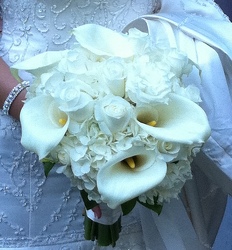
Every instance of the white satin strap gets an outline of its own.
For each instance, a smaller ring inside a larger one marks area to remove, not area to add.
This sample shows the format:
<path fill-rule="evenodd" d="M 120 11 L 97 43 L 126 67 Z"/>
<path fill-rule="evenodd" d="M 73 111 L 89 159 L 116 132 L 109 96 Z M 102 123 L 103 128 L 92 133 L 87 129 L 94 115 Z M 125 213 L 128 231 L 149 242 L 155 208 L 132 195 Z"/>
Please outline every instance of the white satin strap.
<path fill-rule="evenodd" d="M 208 115 L 212 131 L 212 136 L 206 144 L 205 149 L 206 157 L 202 152 L 201 157 L 201 161 L 197 161 L 201 169 L 216 183 L 223 188 L 226 193 L 232 194 L 232 171 L 231 167 L 232 161 L 232 103 L 231 99 L 232 93 L 232 89 L 230 84 L 232 84 L 232 62 L 226 55 L 221 52 L 219 56 L 215 49 L 216 48 L 218 52 L 222 51 L 232 58 L 232 23 L 220 19 L 210 20 L 199 16 L 187 15 L 181 12 L 178 16 L 174 13 L 169 14 L 161 13 L 154 15 L 147 15 L 135 20 L 126 26 L 124 32 L 133 27 L 136 27 L 144 32 L 148 32 L 156 43 L 168 44 L 169 46 L 176 47 L 186 52 L 191 60 L 198 64 L 202 70 L 201 79 L 202 77 L 202 84 L 195 84 L 200 88 L 203 101 L 202 105 Z M 197 83 L 196 78 L 193 83 Z M 202 160 L 202 155 L 206 160 Z"/>
<path fill-rule="evenodd" d="M 165 13 L 161 12 L 156 14 L 150 15 L 145 15 L 140 18 L 135 20 L 125 27 L 125 31 L 126 30 L 131 27 L 136 27 L 139 22 L 141 23 L 141 19 L 145 19 L 148 24 L 149 22 L 148 28 L 148 32 L 152 34 L 154 26 L 149 21 L 153 21 L 157 20 L 162 21 L 166 21 L 179 29 L 189 36 L 199 40 L 206 43 L 211 46 L 219 49 L 229 56 L 232 60 L 232 23 L 226 21 L 222 19 L 217 19 L 207 18 L 203 16 L 188 14 L 183 12 Z"/>

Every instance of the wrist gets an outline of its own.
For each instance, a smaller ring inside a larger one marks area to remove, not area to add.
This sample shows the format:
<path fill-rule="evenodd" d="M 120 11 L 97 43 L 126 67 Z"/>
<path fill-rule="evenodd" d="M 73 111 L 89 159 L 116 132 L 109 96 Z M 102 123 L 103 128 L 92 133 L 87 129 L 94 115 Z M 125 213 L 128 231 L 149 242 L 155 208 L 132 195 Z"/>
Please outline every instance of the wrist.
<path fill-rule="evenodd" d="M 16 114 L 13 116 L 18 116 L 20 111 L 23 104 L 22 101 L 23 97 L 25 97 L 25 90 L 28 86 L 29 88 L 29 82 L 25 81 L 19 83 L 11 90 L 6 99 L 4 102 L 2 110 L 5 115 L 9 115 L 10 113 Z M 11 111 L 12 108 L 12 113 Z"/>

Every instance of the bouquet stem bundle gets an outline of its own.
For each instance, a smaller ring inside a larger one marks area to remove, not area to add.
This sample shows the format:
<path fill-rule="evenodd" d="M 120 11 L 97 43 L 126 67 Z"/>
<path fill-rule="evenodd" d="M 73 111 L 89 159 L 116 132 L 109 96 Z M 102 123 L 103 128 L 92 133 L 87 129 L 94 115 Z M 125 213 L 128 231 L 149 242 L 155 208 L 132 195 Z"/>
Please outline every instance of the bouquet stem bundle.
<path fill-rule="evenodd" d="M 88 215 L 85 215 L 84 223 L 85 235 L 85 239 L 94 241 L 96 240 L 99 246 L 104 246 L 113 245 L 111 246 L 115 247 L 116 243 L 119 238 L 119 234 L 121 231 L 121 216 L 115 223 L 111 225 L 104 225 L 97 222 L 93 221 L 86 216 Z"/>

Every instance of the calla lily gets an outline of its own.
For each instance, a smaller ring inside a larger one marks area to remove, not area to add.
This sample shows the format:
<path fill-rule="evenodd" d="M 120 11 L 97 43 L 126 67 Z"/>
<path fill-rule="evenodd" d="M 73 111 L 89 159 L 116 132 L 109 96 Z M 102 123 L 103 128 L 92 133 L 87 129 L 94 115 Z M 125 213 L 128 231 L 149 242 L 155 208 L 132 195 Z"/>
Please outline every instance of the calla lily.
<path fill-rule="evenodd" d="M 206 114 L 200 106 L 186 98 L 175 94 L 170 94 L 170 99 L 168 104 L 159 104 L 155 106 L 151 107 L 141 107 L 136 109 L 136 116 L 138 125 L 145 131 L 152 136 L 159 140 L 173 142 L 188 144 L 197 143 L 202 143 L 206 141 L 210 135 L 210 128 Z M 152 121 L 156 121 L 156 126 L 151 126 L 147 124 Z"/>
<path fill-rule="evenodd" d="M 31 73 L 36 76 L 43 74 L 44 72 L 48 72 L 49 69 L 53 67 L 56 63 L 60 62 L 63 57 L 66 56 L 66 55 L 68 51 L 64 50 L 65 51 L 59 51 L 59 53 L 56 52 L 58 51 L 49 51 L 39 54 L 24 61 L 17 63 L 14 65 L 13 65 L 11 70 L 13 75 L 17 78 L 18 78 L 18 70 L 25 70 Z"/>
<path fill-rule="evenodd" d="M 116 56 L 124 58 L 131 57 L 134 53 L 132 45 L 129 41 L 128 37 L 120 33 L 116 32 L 112 30 L 99 25 L 91 24 L 85 24 L 74 29 L 73 33 L 76 39 L 80 44 L 83 47 L 98 55 Z"/>
<path fill-rule="evenodd" d="M 41 95 L 34 98 L 25 103 L 22 109 L 20 114 L 20 118 L 22 129 L 22 135 L 21 142 L 24 147 L 38 154 L 39 158 L 40 159 L 44 158 L 53 148 L 55 148 L 62 139 L 64 135 L 67 130 L 69 123 L 69 116 L 65 113 L 59 110 L 57 105 L 50 96 Z"/>
<path fill-rule="evenodd" d="M 166 163 L 156 158 L 156 155 L 154 151 L 150 151 L 141 146 L 131 147 L 129 150 L 119 152 L 100 169 L 97 176 L 97 183 L 98 189 L 103 201 L 107 203 L 109 207 L 113 209 L 125 202 L 136 197 L 149 190 L 153 188 L 161 182 L 164 178 L 166 174 L 167 168 Z M 135 158 L 135 168 L 130 168 L 124 160 L 131 157 Z"/>

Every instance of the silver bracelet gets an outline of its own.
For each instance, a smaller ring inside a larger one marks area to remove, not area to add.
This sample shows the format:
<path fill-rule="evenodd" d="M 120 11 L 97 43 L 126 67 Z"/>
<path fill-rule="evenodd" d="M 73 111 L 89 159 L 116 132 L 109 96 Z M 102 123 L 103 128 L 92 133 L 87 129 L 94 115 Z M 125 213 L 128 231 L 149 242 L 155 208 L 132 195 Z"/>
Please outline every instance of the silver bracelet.
<path fill-rule="evenodd" d="M 3 105 L 2 112 L 3 110 L 3 114 L 8 115 L 9 115 L 9 111 L 12 104 L 15 99 L 20 93 L 22 91 L 26 88 L 30 86 L 29 82 L 28 81 L 24 81 L 20 83 L 15 86 L 11 91 L 5 101 Z"/>

